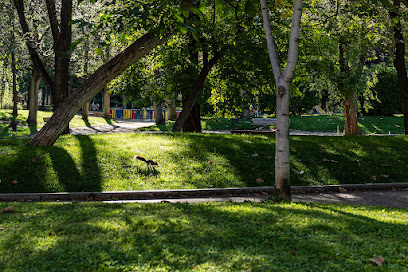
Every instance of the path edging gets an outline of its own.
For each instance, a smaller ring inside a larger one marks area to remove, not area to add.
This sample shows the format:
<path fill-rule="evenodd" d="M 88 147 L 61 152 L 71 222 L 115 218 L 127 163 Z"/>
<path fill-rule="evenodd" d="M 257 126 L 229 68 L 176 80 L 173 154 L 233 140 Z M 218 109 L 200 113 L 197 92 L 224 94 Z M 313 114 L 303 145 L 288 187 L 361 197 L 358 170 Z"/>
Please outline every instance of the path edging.
<path fill-rule="evenodd" d="M 203 198 L 220 197 L 245 196 L 272 195 L 275 193 L 274 187 L 246 187 L 242 188 L 220 188 L 198 189 L 159 190 L 122 191 L 88 192 L 73 192 L 51 193 L 28 193 L 0 194 L 0 202 L 14 202 L 18 201 L 23 202 L 29 202 L 33 201 L 37 202 L 68 201 L 96 201 L 119 200 L 138 200 L 161 199 Z M 291 186 L 292 193 L 300 194 L 315 193 L 331 193 L 353 191 L 382 190 L 387 190 L 408 189 L 408 183 L 372 183 L 368 184 L 355 184 L 333 185 L 311 186 Z"/>

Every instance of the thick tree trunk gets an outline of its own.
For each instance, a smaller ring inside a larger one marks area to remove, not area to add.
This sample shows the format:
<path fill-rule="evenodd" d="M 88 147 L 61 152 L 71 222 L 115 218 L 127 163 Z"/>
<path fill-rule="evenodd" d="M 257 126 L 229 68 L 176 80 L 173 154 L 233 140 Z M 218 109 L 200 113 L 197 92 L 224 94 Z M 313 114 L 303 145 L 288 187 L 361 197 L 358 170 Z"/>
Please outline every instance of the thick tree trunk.
<path fill-rule="evenodd" d="M 397 71 L 400 89 L 402 103 L 402 107 L 404 118 L 404 133 L 408 136 L 408 78 L 405 63 L 405 44 L 402 30 L 401 21 L 396 12 L 391 11 L 390 16 L 392 21 L 398 20 L 396 23 L 394 22 L 393 28 L 395 44 L 395 54 L 394 65 Z M 400 9 L 400 0 L 394 0 L 394 5 L 397 11 Z"/>
<path fill-rule="evenodd" d="M 190 113 L 183 126 L 183 132 L 200 133 L 202 132 L 201 122 L 200 113 L 200 104 L 196 103 L 195 104 Z"/>
<path fill-rule="evenodd" d="M 166 123 L 163 115 L 163 108 L 162 104 L 154 102 L 154 106 L 155 124 L 157 125 Z"/>
<path fill-rule="evenodd" d="M 13 96 L 13 102 L 12 119 L 11 126 L 13 131 L 17 131 L 17 120 L 18 110 L 17 105 L 18 101 L 17 82 L 16 78 L 17 76 L 16 64 L 15 51 L 13 50 L 11 50 L 12 64 L 12 68 L 13 80 L 12 84 Z M 14 41 L 14 31 L 12 34 Z"/>
<path fill-rule="evenodd" d="M 344 110 L 345 120 L 345 124 L 344 135 L 356 135 L 360 134 L 357 117 L 357 112 L 354 94 L 355 93 L 351 92 L 347 95 L 343 95 L 342 102 Z"/>
<path fill-rule="evenodd" d="M 107 119 L 111 119 L 110 114 L 110 94 L 107 86 L 105 86 L 103 94 L 103 108 L 104 118 Z"/>
<path fill-rule="evenodd" d="M 28 125 L 34 128 L 38 127 L 37 126 L 37 119 L 38 103 L 39 87 L 41 80 L 41 78 L 39 74 L 35 68 L 33 68 L 32 71 L 32 75 L 30 88 L 29 101 L 28 105 L 29 113 L 27 121 Z"/>
<path fill-rule="evenodd" d="M 162 39 L 157 38 L 153 33 L 147 33 L 140 38 L 116 56 L 104 64 L 99 68 L 89 77 L 84 81 L 82 85 L 67 98 L 54 113 L 50 120 L 45 125 L 29 143 L 31 145 L 50 146 L 54 144 L 58 137 L 66 127 L 69 122 L 84 104 L 89 101 L 110 81 L 125 70 L 136 61 L 158 45 L 163 43 L 167 40 L 168 36 Z"/>
<path fill-rule="evenodd" d="M 168 119 L 171 120 L 176 120 L 177 118 L 177 113 L 175 101 L 170 99 L 166 99 L 167 108 L 168 112 Z"/>
<path fill-rule="evenodd" d="M 303 0 L 295 0 L 292 19 L 292 23 L 288 51 L 287 64 L 283 74 L 281 70 L 276 48 L 273 37 L 269 19 L 269 12 L 267 6 L 266 0 L 261 0 L 262 13 L 263 17 L 263 23 L 268 49 L 269 57 L 273 72 L 277 89 L 276 100 L 277 129 L 276 133 L 275 176 L 275 186 L 278 196 L 285 201 L 291 202 L 290 173 L 290 164 L 289 157 L 290 153 L 289 144 L 289 107 L 290 85 L 293 78 L 296 67 L 298 54 L 299 42 L 300 24 L 303 4 Z"/>

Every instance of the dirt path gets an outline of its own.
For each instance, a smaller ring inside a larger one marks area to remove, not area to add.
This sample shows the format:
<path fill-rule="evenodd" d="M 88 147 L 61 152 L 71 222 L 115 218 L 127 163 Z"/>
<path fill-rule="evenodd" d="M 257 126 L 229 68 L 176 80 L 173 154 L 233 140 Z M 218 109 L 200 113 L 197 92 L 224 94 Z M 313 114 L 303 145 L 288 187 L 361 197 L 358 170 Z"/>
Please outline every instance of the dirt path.
<path fill-rule="evenodd" d="M 123 121 L 119 120 L 117 121 L 111 125 L 94 126 L 84 127 L 80 127 L 70 128 L 70 134 L 75 135 L 84 135 L 104 133 L 122 133 L 133 132 L 140 128 L 145 127 L 151 126 L 155 125 L 155 123 L 150 121 Z"/>

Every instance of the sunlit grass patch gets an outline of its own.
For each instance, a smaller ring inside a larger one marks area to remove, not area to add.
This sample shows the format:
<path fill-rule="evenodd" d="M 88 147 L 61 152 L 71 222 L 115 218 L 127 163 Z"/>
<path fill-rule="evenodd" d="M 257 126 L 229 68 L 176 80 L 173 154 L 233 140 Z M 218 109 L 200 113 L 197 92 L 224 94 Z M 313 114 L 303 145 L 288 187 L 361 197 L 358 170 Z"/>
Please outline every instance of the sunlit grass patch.
<path fill-rule="evenodd" d="M 382 271 L 406 271 L 408 248 L 408 215 L 406 210 L 390 208 L 356 207 L 341 205 L 253 203 L 237 203 L 179 204 L 114 204 L 92 203 L 55 204 L 43 203 L 14 203 L 15 213 L 1 213 L 0 230 L 0 271 L 176 271 Z M 385 262 L 380 268 L 369 260 L 380 255 L 384 256 Z"/>
<path fill-rule="evenodd" d="M 274 136 L 195 134 L 139 134 L 125 133 L 87 136 L 62 136 L 53 147 L 34 147 L 26 145 L 28 139 L 0 141 L 0 192 L 5 193 L 32 192 L 104 191 L 162 189 L 222 188 L 231 187 L 274 186 L 274 176 L 275 140 Z M 378 136 L 330 137 L 298 136 L 291 138 L 291 185 L 311 185 L 357 183 L 377 183 L 408 182 L 408 166 L 404 163 L 408 155 L 408 138 L 404 136 L 383 137 Z M 149 166 L 145 162 L 135 159 L 136 155 L 158 162 L 158 166 Z M 18 183 L 12 184 L 15 179 Z"/>

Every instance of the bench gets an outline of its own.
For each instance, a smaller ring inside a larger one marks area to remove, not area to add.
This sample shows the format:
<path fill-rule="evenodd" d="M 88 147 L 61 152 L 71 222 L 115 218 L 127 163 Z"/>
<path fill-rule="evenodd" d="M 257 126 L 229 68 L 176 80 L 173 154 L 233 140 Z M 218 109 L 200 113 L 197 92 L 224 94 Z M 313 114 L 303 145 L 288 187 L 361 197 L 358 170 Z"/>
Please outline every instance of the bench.
<path fill-rule="evenodd" d="M 276 119 L 274 118 L 252 118 L 251 121 L 251 128 L 253 128 L 255 126 L 265 126 L 263 127 L 272 126 L 276 126 Z"/>
<path fill-rule="evenodd" d="M 45 122 L 50 121 L 48 120 L 52 117 L 43 117 L 43 121 Z"/>

